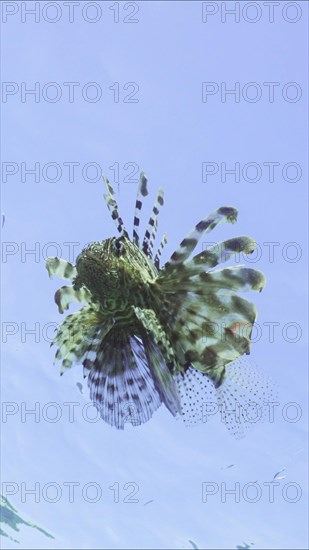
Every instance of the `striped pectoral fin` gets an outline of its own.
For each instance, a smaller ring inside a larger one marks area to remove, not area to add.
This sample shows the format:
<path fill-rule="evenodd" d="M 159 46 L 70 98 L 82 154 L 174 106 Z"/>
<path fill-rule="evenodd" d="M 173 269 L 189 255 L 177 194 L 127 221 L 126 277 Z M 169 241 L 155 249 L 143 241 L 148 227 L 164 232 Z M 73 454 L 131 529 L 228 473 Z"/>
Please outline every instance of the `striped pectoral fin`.
<path fill-rule="evenodd" d="M 236 294 L 234 290 L 248 290 L 248 279 L 251 284 L 250 288 L 260 290 L 265 285 L 265 279 L 263 274 L 254 270 L 245 271 L 233 268 L 231 273 L 238 276 L 237 280 L 229 276 L 231 269 L 195 274 L 191 278 L 189 269 L 179 267 L 179 270 L 175 270 L 173 275 L 164 274 L 160 278 L 160 272 L 157 283 L 164 296 L 164 302 L 160 314 L 170 327 L 172 332 L 176 331 L 176 335 L 183 332 L 188 326 L 188 322 L 192 322 L 198 327 L 206 327 L 208 322 L 220 324 L 224 322 L 227 327 L 232 322 L 246 322 L 253 323 L 256 317 L 256 308 L 251 302 Z"/>
<path fill-rule="evenodd" d="M 257 313 L 256 306 L 251 302 L 229 290 L 214 292 L 209 291 L 204 294 L 191 295 L 183 300 L 182 308 L 172 322 L 173 316 L 171 312 L 171 321 L 175 327 L 178 323 L 178 317 L 184 322 L 191 323 L 200 326 L 205 336 L 212 336 L 214 332 L 219 334 L 222 329 L 226 328 L 234 330 L 237 324 L 253 324 L 256 318 Z"/>
<path fill-rule="evenodd" d="M 193 292 L 179 300 L 180 307 L 174 312 L 172 308 L 165 321 L 170 327 L 171 340 L 173 344 L 176 360 L 182 366 L 191 365 L 211 378 L 217 386 L 223 378 L 223 368 L 229 363 L 244 354 L 250 353 L 250 340 L 252 329 L 256 316 L 256 308 L 252 303 L 236 295 L 230 291 L 214 293 L 209 292 L 204 295 L 194 295 Z"/>
<path fill-rule="evenodd" d="M 195 256 L 190 260 L 186 262 L 186 267 L 194 271 L 199 272 L 208 268 L 212 268 L 233 258 L 241 254 L 249 255 L 256 249 L 256 242 L 248 236 L 241 236 L 240 237 L 234 238 L 220 242 L 212 246 Z"/>
<path fill-rule="evenodd" d="M 77 301 L 78 302 L 89 301 L 91 298 L 91 294 L 86 288 L 82 288 L 78 290 L 74 290 L 73 286 L 64 286 L 56 291 L 55 296 L 55 303 L 57 304 L 59 312 L 62 313 L 69 308 L 69 305 L 73 302 Z"/>
<path fill-rule="evenodd" d="M 56 275 L 64 279 L 72 279 L 77 276 L 77 271 L 75 266 L 63 259 L 56 257 L 50 257 L 46 259 L 45 265 L 48 271 L 50 277 Z"/>
<path fill-rule="evenodd" d="M 225 381 L 225 369 L 227 365 L 241 357 L 242 355 L 250 353 L 250 337 L 252 325 L 248 323 L 236 323 L 231 327 L 222 326 L 209 337 L 205 337 L 196 342 L 195 347 L 186 351 L 185 358 L 192 366 L 209 377 L 217 388 Z M 239 325 L 246 325 L 246 331 L 238 330 Z"/>
<path fill-rule="evenodd" d="M 112 320 L 103 318 L 93 307 L 87 304 L 78 311 L 72 314 L 68 315 L 59 328 L 53 341 L 53 343 L 57 348 L 54 362 L 61 361 L 61 375 L 75 363 L 89 360 L 90 354 L 95 352 L 103 337 L 110 329 L 113 324 Z"/>
<path fill-rule="evenodd" d="M 250 340 L 245 336 L 241 334 L 236 334 L 229 329 L 225 328 L 209 337 L 201 338 L 192 345 L 192 340 L 183 346 L 186 350 L 184 356 L 187 365 L 191 365 L 198 370 L 206 374 L 212 380 L 216 388 L 224 381 L 224 370 L 226 365 L 243 355 L 249 353 L 250 345 Z"/>
<path fill-rule="evenodd" d="M 204 364 L 212 368 L 216 368 L 217 361 L 225 365 L 243 355 L 250 353 L 250 336 L 252 328 L 252 325 L 246 324 L 246 330 L 235 331 L 228 327 L 224 327 L 221 331 L 221 337 L 213 345 L 207 346 L 206 344 L 203 354 Z"/>
<path fill-rule="evenodd" d="M 198 223 L 181 242 L 179 247 L 172 255 L 169 261 L 165 264 L 164 268 L 169 269 L 187 260 L 201 238 L 212 230 L 221 223 L 225 222 L 234 223 L 237 219 L 237 209 L 230 207 L 221 207 Z"/>
<path fill-rule="evenodd" d="M 221 289 L 229 289 L 244 292 L 250 290 L 260 291 L 265 287 L 266 281 L 265 275 L 259 270 L 254 269 L 241 266 L 234 266 L 210 272 L 202 273 L 199 276 L 200 280 L 205 284 L 210 291 L 212 291 L 216 288 Z"/>

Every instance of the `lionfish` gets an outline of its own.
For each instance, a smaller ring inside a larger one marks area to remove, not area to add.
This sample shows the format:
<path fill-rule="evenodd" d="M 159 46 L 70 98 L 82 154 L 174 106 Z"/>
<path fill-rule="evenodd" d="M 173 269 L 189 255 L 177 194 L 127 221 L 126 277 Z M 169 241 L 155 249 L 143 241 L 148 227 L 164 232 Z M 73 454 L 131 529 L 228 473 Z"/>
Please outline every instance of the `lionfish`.
<path fill-rule="evenodd" d="M 75 301 L 86 303 L 82 308 L 67 317 L 58 329 L 53 343 L 57 345 L 56 360 L 61 360 L 61 375 L 75 363 L 81 363 L 90 388 L 90 398 L 104 421 L 121 430 L 127 422 L 135 426 L 147 422 L 163 402 L 173 416 L 183 418 L 188 425 L 202 420 L 203 399 L 207 396 L 222 407 L 232 408 L 235 401 L 244 402 L 253 395 L 255 402 L 259 397 L 257 385 L 261 381 L 258 373 L 242 363 L 234 364 L 236 359 L 250 352 L 250 337 L 257 313 L 256 306 L 236 293 L 250 290 L 261 291 L 265 284 L 265 277 L 261 271 L 239 265 L 217 269 L 213 269 L 240 252 L 252 253 L 257 245 L 250 237 L 243 236 L 223 241 L 190 258 L 199 241 L 222 222 L 235 223 L 238 211 L 232 207 L 221 207 L 200 221 L 185 237 L 166 263 L 160 268 L 161 253 L 167 241 L 165 233 L 155 254 L 153 250 L 157 231 L 159 210 L 163 203 L 163 189 L 159 189 L 143 240 L 139 236 L 140 214 L 142 207 L 142 198 L 148 195 L 146 174 L 141 172 L 135 207 L 132 239 L 129 235 L 120 216 L 114 190 L 108 179 L 104 178 L 107 191 L 104 198 L 120 235 L 87 245 L 77 257 L 75 266 L 59 257 L 47 258 L 46 266 L 50 276 L 55 275 L 72 281 L 71 285 L 61 287 L 55 294 L 55 301 L 61 314 Z M 241 432 L 239 420 L 232 418 L 226 421 L 227 427 L 236 435 Z M 262 386 L 261 399 L 270 391 L 267 379 Z"/>

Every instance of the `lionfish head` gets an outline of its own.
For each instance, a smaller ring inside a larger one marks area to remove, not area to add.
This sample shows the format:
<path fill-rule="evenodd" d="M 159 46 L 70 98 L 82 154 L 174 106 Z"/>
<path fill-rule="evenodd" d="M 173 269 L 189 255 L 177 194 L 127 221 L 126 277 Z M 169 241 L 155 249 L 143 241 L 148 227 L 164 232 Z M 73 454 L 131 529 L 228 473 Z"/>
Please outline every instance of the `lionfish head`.
<path fill-rule="evenodd" d="M 120 266 L 119 258 L 125 254 L 126 247 L 125 244 L 125 238 L 122 236 L 118 238 L 113 237 L 100 242 L 94 242 L 86 246 L 78 256 L 76 262 L 77 275 L 74 282 L 74 289 L 85 287 L 98 299 L 105 297 L 119 282 Z"/>

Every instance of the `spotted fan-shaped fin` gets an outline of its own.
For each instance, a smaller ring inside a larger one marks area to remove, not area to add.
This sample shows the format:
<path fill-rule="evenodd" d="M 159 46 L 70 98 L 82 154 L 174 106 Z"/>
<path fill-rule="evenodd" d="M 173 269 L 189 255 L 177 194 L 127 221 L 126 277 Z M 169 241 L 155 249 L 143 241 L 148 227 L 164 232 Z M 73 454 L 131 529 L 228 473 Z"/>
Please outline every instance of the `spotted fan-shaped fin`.
<path fill-rule="evenodd" d="M 180 416 L 186 426 L 190 426 L 204 422 L 208 420 L 205 412 L 212 410 L 218 410 L 217 397 L 214 385 L 207 375 L 201 372 L 197 371 L 191 366 L 183 373 L 176 373 L 174 377 L 180 397 L 181 405 L 181 409 Z"/>
<path fill-rule="evenodd" d="M 187 260 L 201 238 L 212 230 L 221 223 L 225 222 L 234 223 L 237 219 L 238 210 L 232 207 L 221 207 L 205 218 L 200 221 L 189 233 L 180 244 L 179 248 L 173 253 L 169 261 L 165 264 L 164 269 L 170 269 Z"/>
<path fill-rule="evenodd" d="M 221 420 L 226 426 L 232 435 L 239 439 L 245 436 L 247 432 L 259 423 L 270 421 L 270 414 L 271 408 L 276 402 L 278 405 L 278 390 L 276 385 L 270 377 L 260 370 L 251 366 L 244 359 L 240 359 L 236 362 L 231 364 L 226 367 L 226 377 L 224 383 L 217 389 L 217 396 Z"/>
<path fill-rule="evenodd" d="M 179 373 L 174 376 L 179 391 L 181 402 L 181 418 L 187 426 L 203 423 L 207 423 L 212 419 L 216 418 L 225 425 L 233 436 L 238 439 L 244 437 L 248 431 L 261 422 L 269 421 L 271 407 L 278 402 L 278 393 L 275 383 L 259 369 L 252 367 L 245 359 L 239 359 L 235 362 L 229 364 L 226 368 L 226 379 L 217 389 L 207 375 L 191 367 L 183 374 Z"/>
<path fill-rule="evenodd" d="M 48 271 L 50 277 L 56 275 L 64 279 L 72 279 L 77 276 L 77 271 L 75 267 L 69 262 L 63 259 L 56 257 L 48 257 L 46 260 L 45 265 Z"/>

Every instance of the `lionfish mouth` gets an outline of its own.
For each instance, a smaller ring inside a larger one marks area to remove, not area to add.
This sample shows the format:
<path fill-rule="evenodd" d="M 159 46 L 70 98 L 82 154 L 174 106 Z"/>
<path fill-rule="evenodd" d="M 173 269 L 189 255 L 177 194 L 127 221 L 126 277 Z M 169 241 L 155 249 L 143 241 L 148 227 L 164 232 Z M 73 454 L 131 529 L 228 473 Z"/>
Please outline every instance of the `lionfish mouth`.
<path fill-rule="evenodd" d="M 53 342 L 57 347 L 56 359 L 61 361 L 61 374 L 75 363 L 82 363 L 90 391 L 90 397 L 104 421 L 121 430 L 128 423 L 136 426 L 148 421 L 162 402 L 173 416 L 180 417 L 188 424 L 203 420 L 203 411 L 209 400 L 216 401 L 218 406 L 232 409 L 233 403 L 260 402 L 273 398 L 271 385 L 257 373 L 243 364 L 234 364 L 242 355 L 250 353 L 250 336 L 257 314 L 255 306 L 237 293 L 251 290 L 261 291 L 265 284 L 263 272 L 240 265 L 215 268 L 241 253 L 252 253 L 257 245 L 250 237 L 242 236 L 220 242 L 193 256 L 194 250 L 203 237 L 223 222 L 234 223 L 237 218 L 237 210 L 229 206 L 221 207 L 197 223 L 180 244 L 162 268 L 160 264 L 162 252 L 167 241 L 165 233 L 155 253 L 154 249 L 160 208 L 164 203 L 163 190 L 159 189 L 143 239 L 139 237 L 140 215 L 144 198 L 148 195 L 146 174 L 141 172 L 135 206 L 132 239 L 127 231 L 119 212 L 114 190 L 109 181 L 104 177 L 107 191 L 104 197 L 120 236 L 91 244 L 78 257 L 76 266 L 58 258 L 48 258 L 46 264 L 49 274 L 72 280 L 74 285 L 63 286 L 55 293 L 55 300 L 62 314 L 73 301 L 84 302 L 83 308 L 67 317 L 61 325 Z M 243 435 L 249 426 L 243 421 L 230 419 L 226 424 L 229 430 L 237 436 Z M 105 295 L 105 302 L 98 299 L 98 289 Z M 124 273 L 119 285 L 119 272 Z M 126 305 L 115 309 L 115 304 Z"/>

